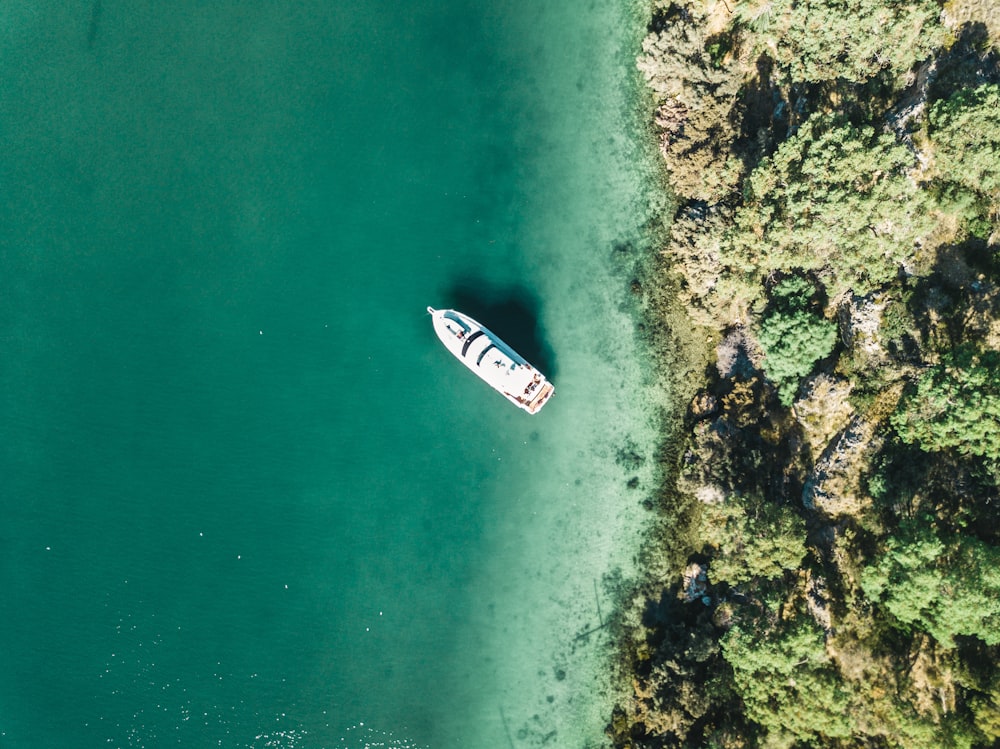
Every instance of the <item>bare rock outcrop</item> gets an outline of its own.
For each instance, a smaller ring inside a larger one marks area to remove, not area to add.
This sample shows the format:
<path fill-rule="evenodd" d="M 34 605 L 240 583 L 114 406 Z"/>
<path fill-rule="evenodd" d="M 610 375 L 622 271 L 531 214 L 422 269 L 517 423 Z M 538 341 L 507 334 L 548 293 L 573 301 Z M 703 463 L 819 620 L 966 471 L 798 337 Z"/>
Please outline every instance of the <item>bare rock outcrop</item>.
<path fill-rule="evenodd" d="M 868 412 L 853 417 L 848 425 L 831 442 L 815 465 L 804 486 L 802 500 L 804 506 L 832 518 L 848 514 L 857 515 L 872 502 L 862 483 L 869 458 L 881 448 L 885 440 L 885 433 L 880 427 L 885 417 L 892 412 L 902 393 L 903 383 L 898 383 L 880 395 Z"/>

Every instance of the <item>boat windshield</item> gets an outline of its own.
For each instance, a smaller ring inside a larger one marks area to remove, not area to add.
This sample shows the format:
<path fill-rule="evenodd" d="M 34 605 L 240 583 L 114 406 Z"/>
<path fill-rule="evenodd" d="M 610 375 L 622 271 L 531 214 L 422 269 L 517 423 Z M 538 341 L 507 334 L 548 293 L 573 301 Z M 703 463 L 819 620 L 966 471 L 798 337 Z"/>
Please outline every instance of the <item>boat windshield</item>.
<path fill-rule="evenodd" d="M 449 321 L 457 324 L 464 332 L 468 333 L 471 329 L 467 323 L 458 315 L 451 311 L 446 311 L 443 315 L 444 318 Z M 449 327 L 455 328 L 455 326 L 449 325 Z"/>

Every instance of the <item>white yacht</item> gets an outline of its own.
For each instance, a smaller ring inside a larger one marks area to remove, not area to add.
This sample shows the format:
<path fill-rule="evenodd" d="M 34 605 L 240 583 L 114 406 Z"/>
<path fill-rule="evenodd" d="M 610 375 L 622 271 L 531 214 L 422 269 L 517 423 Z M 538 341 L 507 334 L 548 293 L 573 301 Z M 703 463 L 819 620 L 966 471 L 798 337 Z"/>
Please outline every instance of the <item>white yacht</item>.
<path fill-rule="evenodd" d="M 536 414 L 554 394 L 554 387 L 543 375 L 492 332 L 468 316 L 454 310 L 436 310 L 429 306 L 427 310 L 431 315 L 435 331 L 448 350 L 494 389 L 514 404 L 532 414 Z"/>

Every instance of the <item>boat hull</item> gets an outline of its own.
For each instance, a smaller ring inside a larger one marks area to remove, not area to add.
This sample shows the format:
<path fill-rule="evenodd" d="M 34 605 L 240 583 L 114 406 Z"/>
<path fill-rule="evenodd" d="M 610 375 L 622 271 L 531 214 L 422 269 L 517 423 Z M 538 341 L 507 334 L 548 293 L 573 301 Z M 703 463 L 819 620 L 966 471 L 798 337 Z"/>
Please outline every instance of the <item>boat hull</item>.
<path fill-rule="evenodd" d="M 454 310 L 438 310 L 428 307 L 436 334 L 448 350 L 468 368 L 510 402 L 531 414 L 537 413 L 554 394 L 554 386 L 535 368 L 490 330 L 468 316 Z"/>

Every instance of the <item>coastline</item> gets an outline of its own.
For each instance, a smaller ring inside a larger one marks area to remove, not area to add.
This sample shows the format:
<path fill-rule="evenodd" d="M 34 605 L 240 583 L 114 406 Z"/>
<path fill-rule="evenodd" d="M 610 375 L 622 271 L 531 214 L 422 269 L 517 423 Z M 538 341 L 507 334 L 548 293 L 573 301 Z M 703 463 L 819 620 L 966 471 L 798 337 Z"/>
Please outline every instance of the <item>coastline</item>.
<path fill-rule="evenodd" d="M 879 64 L 842 69 L 834 59 L 807 66 L 748 11 L 754 3 L 654 0 L 639 62 L 652 94 L 650 138 L 659 144 L 666 191 L 677 196 L 673 222 L 646 274 L 633 282 L 651 355 L 675 398 L 662 419 L 661 485 L 640 557 L 641 578 L 621 595 L 614 636 L 619 644 L 617 679 L 626 690 L 606 728 L 615 748 L 799 746 L 855 746 L 868 739 L 894 746 L 986 746 L 996 738 L 1000 703 L 995 607 L 981 599 L 1000 572 L 1000 541 L 992 508 L 1000 481 L 992 438 L 974 436 L 972 421 L 990 416 L 998 382 L 979 379 L 969 407 L 983 409 L 946 439 L 926 432 L 910 416 L 924 387 L 949 386 L 937 372 L 975 373 L 989 366 L 1000 339 L 996 252 L 1000 232 L 990 183 L 950 176 L 948 118 L 990 111 L 978 104 L 1000 79 L 997 27 L 983 4 L 952 2 L 939 17 L 929 3 L 910 10 L 886 0 L 886 37 L 893 28 L 916 28 L 906 50 L 884 41 Z M 851 168 L 843 143 L 864 142 L 858 153 L 885 166 L 864 166 L 893 188 L 895 209 L 934 212 L 933 225 L 912 214 L 913 235 L 877 224 L 875 242 L 848 239 L 844 261 L 823 253 L 824 236 L 849 236 L 850 224 L 812 226 L 807 220 L 786 236 L 774 231 L 775 217 L 798 215 L 790 193 L 776 209 L 766 201 L 802 175 L 771 177 L 766 170 L 809 162 L 811 141 L 826 138 L 837 149 L 826 171 Z M 903 598 L 917 583 L 903 556 L 919 544 L 928 549 L 924 564 L 941 569 L 952 601 L 978 600 L 976 613 L 957 613 L 948 601 L 910 612 Z M 787 319 L 807 328 L 814 351 L 784 351 L 770 330 Z M 946 178 L 976 198 L 965 213 L 941 196 Z M 782 4 L 768 23 L 788 30 L 793 11 Z M 785 255 L 741 238 L 752 228 Z M 878 682 L 892 683 L 898 704 L 883 702 Z M 925 485 L 900 472 L 918 460 Z M 817 261 L 794 243 L 811 235 Z M 846 29 L 844 45 L 868 42 Z M 672 353 L 680 350 L 687 365 L 678 373 Z M 776 368 L 781 355 L 789 360 L 787 375 Z M 793 33 L 789 44 L 815 41 Z"/>
<path fill-rule="evenodd" d="M 473 723 L 480 736 L 464 735 L 468 746 L 510 741 L 516 746 L 608 746 L 603 730 L 619 690 L 609 677 L 615 623 L 608 617 L 624 584 L 635 578 L 635 551 L 652 516 L 646 496 L 656 496 L 666 386 L 648 363 L 649 337 L 668 335 L 658 316 L 637 335 L 636 307 L 647 303 L 649 295 L 635 293 L 650 273 L 638 267 L 656 253 L 647 228 L 658 221 L 663 194 L 650 195 L 649 176 L 662 173 L 654 148 L 634 133 L 644 120 L 646 98 L 631 60 L 639 40 L 637 2 L 624 9 L 617 3 L 598 4 L 596 13 L 572 13 L 576 23 L 567 27 L 557 9 L 541 7 L 516 20 L 523 45 L 548 63 L 538 65 L 548 73 L 532 81 L 532 101 L 562 103 L 533 113 L 546 122 L 546 130 L 523 145 L 533 210 L 524 213 L 517 242 L 532 249 L 519 260 L 518 272 L 534 280 L 538 297 L 545 300 L 542 325 L 559 355 L 554 381 L 559 393 L 538 422 L 527 424 L 524 452 L 545 454 L 547 472 L 507 487 L 481 544 L 485 550 L 471 591 L 495 591 L 455 649 L 463 663 L 481 663 L 478 680 L 466 679 L 454 693 L 463 702 L 440 735 L 459 735 L 462 723 Z M 600 64 L 568 65 L 560 61 L 578 45 Z"/>

